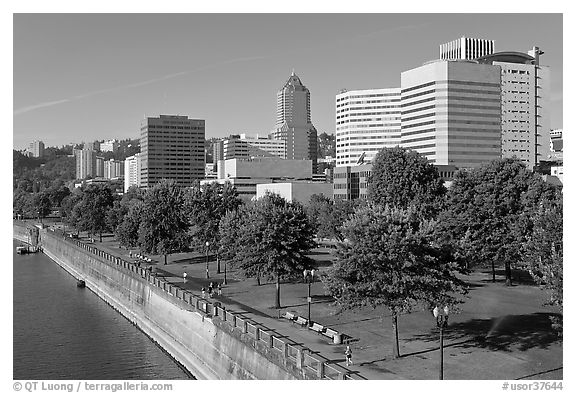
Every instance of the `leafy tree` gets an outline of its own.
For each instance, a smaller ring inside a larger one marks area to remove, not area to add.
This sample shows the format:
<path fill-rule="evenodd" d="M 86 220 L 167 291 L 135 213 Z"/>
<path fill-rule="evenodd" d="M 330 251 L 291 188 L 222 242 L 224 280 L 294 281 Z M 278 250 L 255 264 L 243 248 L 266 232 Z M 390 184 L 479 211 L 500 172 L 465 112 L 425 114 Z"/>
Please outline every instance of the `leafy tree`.
<path fill-rule="evenodd" d="M 343 231 L 348 241 L 341 244 L 337 252 L 337 260 L 334 265 L 323 279 L 326 289 L 345 310 L 358 307 L 383 305 L 391 312 L 393 332 L 393 357 L 400 357 L 398 338 L 398 318 L 401 314 L 410 312 L 417 305 L 426 306 L 429 310 L 435 305 L 453 305 L 459 302 L 458 295 L 466 292 L 464 283 L 455 276 L 460 270 L 447 249 L 436 244 L 434 240 L 434 222 L 422 219 L 413 207 L 407 210 L 379 205 L 368 205 L 357 210 L 355 214 L 344 224 Z"/>
<path fill-rule="evenodd" d="M 128 213 L 131 206 L 136 203 L 143 200 L 144 196 L 144 192 L 136 186 L 131 186 L 124 194 L 121 199 L 116 199 L 113 204 L 113 205 L 108 211 L 106 219 L 108 227 L 117 235 L 117 229 L 121 224 L 124 218 Z"/>
<path fill-rule="evenodd" d="M 43 191 L 34 194 L 32 198 L 32 202 L 31 207 L 41 222 L 42 222 L 42 219 L 50 214 L 52 209 L 52 204 L 50 200 L 50 196 L 48 192 Z"/>
<path fill-rule="evenodd" d="M 82 197 L 78 203 L 74 206 L 72 215 L 79 218 L 78 225 L 80 230 L 85 230 L 92 234 L 98 234 L 102 243 L 102 233 L 109 229 L 106 221 L 108 210 L 112 207 L 114 199 L 112 190 L 106 185 L 96 185 L 92 184 L 82 189 Z"/>
<path fill-rule="evenodd" d="M 13 210 L 14 214 L 23 217 L 27 217 L 31 215 L 32 209 L 32 194 L 24 190 L 17 188 L 13 193 Z"/>
<path fill-rule="evenodd" d="M 167 255 L 180 251 L 186 248 L 189 243 L 189 237 L 187 232 L 189 227 L 189 223 L 184 210 L 185 204 L 185 200 L 183 190 L 173 181 L 167 180 L 163 180 L 147 191 L 143 202 L 141 219 L 139 229 L 139 245 L 143 252 L 154 254 L 164 255 L 164 264 L 167 264 Z"/>
<path fill-rule="evenodd" d="M 276 277 L 276 288 L 275 307 L 280 309 L 280 279 L 302 274 L 303 270 L 311 267 L 311 260 L 304 254 L 314 247 L 313 235 L 313 227 L 310 223 L 302 205 L 297 202 L 288 202 L 283 198 L 275 194 L 267 194 L 242 212 L 241 226 L 235 244 L 236 255 L 232 261 L 247 277 L 257 277 L 261 275 L 271 278 Z"/>
<path fill-rule="evenodd" d="M 403 208 L 410 206 L 416 206 L 420 214 L 427 218 L 433 217 L 441 209 L 441 202 L 446 191 L 437 169 L 417 152 L 398 147 L 392 148 L 382 148 L 373 161 L 373 165 L 368 187 L 368 199 L 377 204 Z"/>
<path fill-rule="evenodd" d="M 80 220 L 81 210 L 75 206 L 80 203 L 83 193 L 81 189 L 75 188 L 70 195 L 64 198 L 61 203 L 61 215 L 64 222 L 68 225 L 74 228 L 78 231 L 80 230 Z"/>
<path fill-rule="evenodd" d="M 196 187 L 192 187 L 186 197 L 185 208 L 191 224 L 191 233 L 197 246 L 204 247 L 207 241 L 210 248 L 216 249 L 217 259 L 217 273 L 220 273 L 220 262 L 218 249 L 219 235 L 219 226 L 221 219 L 225 216 L 228 211 L 235 211 L 242 203 L 234 186 L 229 182 L 222 184 L 214 182 Z"/>
<path fill-rule="evenodd" d="M 492 270 L 492 278 L 495 283 L 496 266 L 503 262 L 505 268 L 506 284 L 511 286 L 512 274 L 512 266 L 521 262 L 522 257 L 521 252 L 530 224 L 521 217 L 531 213 L 531 208 L 525 211 L 526 207 L 535 205 L 534 198 L 538 199 L 537 195 L 546 195 L 545 187 L 541 187 L 539 179 L 525 168 L 524 164 L 516 159 L 498 159 L 472 170 L 457 172 L 447 197 L 447 207 L 438 218 L 440 224 L 438 234 L 439 240 L 446 244 L 459 245 L 460 253 L 470 264 L 481 266 L 489 262 Z"/>
<path fill-rule="evenodd" d="M 338 200 L 334 201 L 321 194 L 313 194 L 307 209 L 307 212 L 311 222 L 316 226 L 317 232 L 317 236 L 321 238 L 334 238 L 340 241 L 344 240 L 341 230 L 342 225 L 362 202 L 361 200 Z"/>
<path fill-rule="evenodd" d="M 523 249 L 524 262 L 528 267 L 530 273 L 537 283 L 541 285 L 550 295 L 548 305 L 558 306 L 562 311 L 563 305 L 563 222 L 562 197 L 558 195 L 556 199 L 543 201 L 531 217 L 533 223 L 532 230 Z M 553 318 L 553 326 L 562 331 L 562 322 L 560 318 Z"/>
<path fill-rule="evenodd" d="M 142 201 L 135 200 L 129 205 L 127 213 L 123 216 L 121 221 L 116 228 L 116 236 L 121 245 L 127 248 L 139 247 L 139 229 L 143 214 L 144 205 Z"/>

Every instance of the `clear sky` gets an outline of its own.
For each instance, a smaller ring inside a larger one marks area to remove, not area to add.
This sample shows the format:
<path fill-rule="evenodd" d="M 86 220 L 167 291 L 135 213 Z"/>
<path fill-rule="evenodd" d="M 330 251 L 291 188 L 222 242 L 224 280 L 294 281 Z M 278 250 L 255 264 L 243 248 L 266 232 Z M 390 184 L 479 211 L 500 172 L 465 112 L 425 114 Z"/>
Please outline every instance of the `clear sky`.
<path fill-rule="evenodd" d="M 463 36 L 495 40 L 496 51 L 512 50 L 526 52 L 536 45 L 545 51 L 541 63 L 552 68 L 552 128 L 562 128 L 562 76 L 563 19 L 561 14 L 15 14 L 13 20 L 13 144 L 16 149 L 24 148 L 31 140 L 40 139 L 48 146 L 110 138 L 138 138 L 140 122 L 144 117 L 162 114 L 178 114 L 206 120 L 206 138 L 221 137 L 234 133 L 266 134 L 274 128 L 276 93 L 294 70 L 311 92 L 312 121 L 319 132 L 334 133 L 334 96 L 342 88 L 354 89 L 400 87 L 400 73 L 438 57 L 438 45 Z"/>

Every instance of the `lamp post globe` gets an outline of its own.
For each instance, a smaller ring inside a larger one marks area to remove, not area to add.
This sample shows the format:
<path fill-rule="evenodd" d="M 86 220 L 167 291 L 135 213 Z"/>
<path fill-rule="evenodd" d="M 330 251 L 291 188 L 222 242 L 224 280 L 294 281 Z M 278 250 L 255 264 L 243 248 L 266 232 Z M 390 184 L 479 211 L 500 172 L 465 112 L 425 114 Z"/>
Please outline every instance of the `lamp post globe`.
<path fill-rule="evenodd" d="M 443 380 L 443 334 L 444 328 L 446 328 L 448 324 L 449 308 L 447 305 L 443 307 L 436 306 L 432 311 L 433 314 L 436 320 L 436 324 L 440 331 L 440 361 L 439 376 L 439 380 Z"/>

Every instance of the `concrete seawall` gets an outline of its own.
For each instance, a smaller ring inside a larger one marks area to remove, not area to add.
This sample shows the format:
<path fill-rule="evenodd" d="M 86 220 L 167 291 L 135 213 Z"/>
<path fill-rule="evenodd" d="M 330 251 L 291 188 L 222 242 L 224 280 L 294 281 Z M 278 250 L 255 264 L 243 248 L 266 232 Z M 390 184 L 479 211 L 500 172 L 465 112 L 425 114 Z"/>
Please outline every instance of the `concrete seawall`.
<path fill-rule="evenodd" d="M 307 352 L 305 348 L 284 338 L 275 337 L 272 332 L 208 302 L 161 279 L 152 276 L 145 270 L 116 257 L 78 241 L 63 237 L 59 233 L 41 229 L 39 243 L 44 253 L 73 276 L 86 282 L 86 286 L 136 325 L 198 379 L 330 379 L 346 379 L 346 374 Z M 18 240 L 27 241 L 27 230 L 19 223 L 15 223 L 13 235 Z"/>

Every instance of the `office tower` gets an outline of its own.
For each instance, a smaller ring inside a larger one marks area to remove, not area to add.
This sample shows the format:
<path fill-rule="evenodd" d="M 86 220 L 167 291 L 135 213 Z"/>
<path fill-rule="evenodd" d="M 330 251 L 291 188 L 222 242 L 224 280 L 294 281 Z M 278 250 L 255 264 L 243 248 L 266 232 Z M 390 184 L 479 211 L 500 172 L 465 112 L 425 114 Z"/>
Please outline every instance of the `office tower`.
<path fill-rule="evenodd" d="M 387 89 L 345 90 L 336 95 L 336 166 L 343 166 L 370 163 L 377 153 L 384 147 L 392 147 L 397 146 L 401 143 L 400 106 L 401 93 L 399 88 L 391 88 Z"/>
<path fill-rule="evenodd" d="M 37 140 L 30 143 L 28 149 L 27 149 L 30 154 L 29 155 L 33 157 L 40 158 L 44 157 L 44 152 L 45 146 L 43 142 L 39 140 Z"/>
<path fill-rule="evenodd" d="M 93 150 L 88 150 L 85 149 L 81 150 L 77 150 L 76 155 L 76 179 L 84 179 L 89 176 L 94 178 L 96 175 L 96 152 Z"/>
<path fill-rule="evenodd" d="M 127 157 L 124 163 L 124 192 L 127 192 L 131 186 L 140 186 L 141 168 L 141 153 L 137 153 L 133 156 Z"/>
<path fill-rule="evenodd" d="M 107 179 L 112 179 L 122 177 L 124 176 L 124 162 L 112 159 L 104 161 L 104 172 L 103 177 Z"/>
<path fill-rule="evenodd" d="M 103 152 L 115 152 L 118 148 L 119 144 L 115 139 L 111 139 L 100 143 L 100 151 Z"/>
<path fill-rule="evenodd" d="M 95 176 L 98 177 L 104 177 L 104 161 L 105 161 L 103 157 L 96 157 L 96 167 Z"/>
<path fill-rule="evenodd" d="M 291 76 L 277 94 L 277 108 L 276 125 L 272 134 L 274 139 L 282 140 L 286 141 L 286 159 L 305 159 L 313 160 L 313 170 L 316 171 L 317 157 L 317 132 L 311 122 L 310 99 L 310 92 L 302 83 L 298 76 L 292 72 Z"/>
<path fill-rule="evenodd" d="M 550 85 L 551 75 L 549 67 L 540 65 L 540 55 L 544 53 L 535 46 L 528 54 L 519 52 L 501 52 L 482 57 L 476 60 L 482 64 L 489 64 L 500 71 L 501 87 L 502 131 L 501 135 L 502 157 L 515 157 L 522 160 L 530 170 L 539 162 L 549 160 L 551 156 L 550 145 Z"/>
<path fill-rule="evenodd" d="M 470 168 L 479 166 L 483 163 L 501 157 L 501 102 L 500 69 L 494 66 L 466 61 L 455 61 L 437 60 L 401 74 L 401 146 L 415 150 L 437 165 L 453 165 L 460 168 Z"/>
<path fill-rule="evenodd" d="M 460 38 L 444 44 L 440 44 L 440 54 L 439 58 L 443 60 L 467 60 L 474 59 L 494 53 L 494 41 L 490 40 L 470 38 L 464 36 Z"/>
<path fill-rule="evenodd" d="M 224 159 L 223 144 L 223 140 L 215 140 L 213 144 L 213 165 L 214 163 L 213 171 L 217 172 L 218 161 L 222 160 Z"/>
<path fill-rule="evenodd" d="M 153 186 L 163 179 L 174 180 L 178 186 L 192 186 L 195 180 L 204 179 L 205 163 L 205 120 L 191 119 L 186 116 L 161 115 L 156 118 L 150 117 L 143 121 L 141 128 L 141 137 L 140 141 L 142 162 L 140 184 L 145 189 Z"/>

